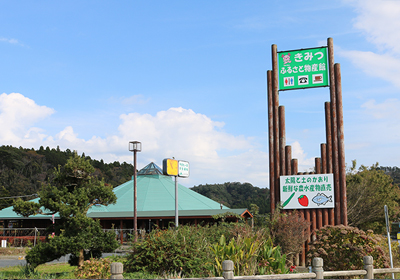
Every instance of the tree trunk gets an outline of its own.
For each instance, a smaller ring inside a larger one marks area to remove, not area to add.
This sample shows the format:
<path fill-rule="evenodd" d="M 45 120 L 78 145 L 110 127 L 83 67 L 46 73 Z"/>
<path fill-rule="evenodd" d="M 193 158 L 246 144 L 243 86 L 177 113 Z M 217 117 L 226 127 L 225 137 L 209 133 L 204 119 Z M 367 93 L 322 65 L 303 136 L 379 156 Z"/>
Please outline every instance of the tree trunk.
<path fill-rule="evenodd" d="M 82 250 L 84 249 L 80 250 L 79 254 L 78 267 L 81 267 L 84 263 L 84 250 Z"/>

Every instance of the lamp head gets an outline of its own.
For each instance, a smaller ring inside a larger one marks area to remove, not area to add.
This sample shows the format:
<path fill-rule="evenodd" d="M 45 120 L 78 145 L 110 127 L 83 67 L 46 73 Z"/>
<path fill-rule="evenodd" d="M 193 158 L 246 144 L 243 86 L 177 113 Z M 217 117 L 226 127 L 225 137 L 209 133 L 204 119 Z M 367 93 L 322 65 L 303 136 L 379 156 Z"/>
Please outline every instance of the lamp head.
<path fill-rule="evenodd" d="M 134 152 L 132 151 L 140 152 L 142 147 L 140 146 L 142 146 L 141 142 L 137 141 L 130 141 L 129 144 L 129 151 Z"/>

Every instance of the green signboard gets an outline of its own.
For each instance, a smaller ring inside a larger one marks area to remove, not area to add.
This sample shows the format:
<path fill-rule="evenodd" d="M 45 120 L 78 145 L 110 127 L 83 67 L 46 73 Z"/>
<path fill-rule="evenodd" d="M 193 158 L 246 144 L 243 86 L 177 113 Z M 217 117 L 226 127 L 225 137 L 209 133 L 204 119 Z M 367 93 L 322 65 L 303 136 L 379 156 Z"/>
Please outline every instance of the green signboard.
<path fill-rule="evenodd" d="M 328 86 L 329 79 L 328 70 L 328 60 L 327 47 L 318 47 L 320 48 L 315 48 L 278 52 L 279 90 L 286 90 Z"/>

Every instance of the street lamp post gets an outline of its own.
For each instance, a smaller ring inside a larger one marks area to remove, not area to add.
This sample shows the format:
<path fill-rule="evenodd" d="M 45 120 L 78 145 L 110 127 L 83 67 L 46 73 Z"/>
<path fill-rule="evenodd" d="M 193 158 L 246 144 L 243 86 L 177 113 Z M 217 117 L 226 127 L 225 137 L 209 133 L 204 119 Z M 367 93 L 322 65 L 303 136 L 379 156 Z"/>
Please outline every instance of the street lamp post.
<path fill-rule="evenodd" d="M 141 142 L 137 141 L 132 141 L 130 142 L 129 143 L 129 151 L 133 151 L 134 170 L 133 181 L 134 181 L 133 204 L 134 220 L 133 220 L 135 236 L 134 241 L 137 242 L 137 175 L 136 156 L 137 152 L 141 152 Z"/>

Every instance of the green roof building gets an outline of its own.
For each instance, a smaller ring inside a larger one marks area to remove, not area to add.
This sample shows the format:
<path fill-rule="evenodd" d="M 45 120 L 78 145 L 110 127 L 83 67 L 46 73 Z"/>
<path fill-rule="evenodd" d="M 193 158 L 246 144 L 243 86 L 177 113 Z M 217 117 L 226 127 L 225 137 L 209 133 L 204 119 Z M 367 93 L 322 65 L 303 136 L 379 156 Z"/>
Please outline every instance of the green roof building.
<path fill-rule="evenodd" d="M 167 227 L 170 223 L 175 221 L 175 183 L 172 177 L 163 175 L 162 169 L 152 162 L 137 173 L 137 211 L 138 229 L 149 231 L 155 225 L 162 227 Z M 212 216 L 225 213 L 231 213 L 247 218 L 253 217 L 247 209 L 231 209 L 183 186 L 178 184 L 178 211 L 180 224 L 194 224 L 215 222 Z M 104 229 L 133 229 L 133 179 L 113 189 L 118 199 L 115 205 L 104 206 L 100 205 L 94 206 L 89 210 L 87 215 L 95 219 L 99 219 Z M 41 215 L 31 216 L 27 218 L 18 215 L 12 210 L 11 206 L 0 211 L 0 220 L 3 220 L 5 227 L 12 221 L 22 227 L 47 227 L 51 222 L 51 216 Z M 232 215 L 232 219 L 237 220 L 237 218 Z M 57 214 L 55 218 L 57 221 Z"/>

